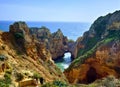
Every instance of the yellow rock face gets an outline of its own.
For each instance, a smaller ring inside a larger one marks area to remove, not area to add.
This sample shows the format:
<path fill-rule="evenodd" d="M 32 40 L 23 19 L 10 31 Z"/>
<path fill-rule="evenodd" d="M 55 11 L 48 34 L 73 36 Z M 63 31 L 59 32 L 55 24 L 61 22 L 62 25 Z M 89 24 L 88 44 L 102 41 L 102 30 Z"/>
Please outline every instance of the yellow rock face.
<path fill-rule="evenodd" d="M 9 32 L 0 32 L 0 56 L 3 55 L 7 58 L 5 61 L 1 61 L 0 59 L 0 73 L 5 73 L 8 68 L 7 69 L 7 65 L 3 66 L 4 63 L 8 63 L 6 64 L 10 65 L 10 69 L 12 73 L 11 76 L 12 82 L 17 84 L 18 83 L 16 80 L 16 74 L 17 72 L 21 73 L 24 77 L 24 79 L 23 80 L 27 78 L 32 78 L 33 80 L 32 75 L 33 77 L 34 73 L 38 73 L 45 81 L 46 82 L 50 82 L 56 80 L 58 80 L 67 81 L 64 75 L 60 70 L 61 69 L 57 68 L 53 61 L 52 61 L 50 53 L 45 47 L 44 44 L 42 44 L 36 40 L 32 40 L 31 36 L 29 34 L 28 29 L 27 31 L 25 26 L 24 29 L 27 33 L 30 40 L 29 41 L 24 39 L 23 41 L 25 41 L 23 46 L 18 46 L 22 44 L 18 43 L 17 43 L 13 33 Z M 23 72 L 23 71 L 27 71 L 31 73 L 31 74 Z M 0 74 L 0 78 L 2 75 L 4 78 L 4 74 Z M 17 85 L 15 86 L 18 87 Z M 33 42 L 30 42 L 31 41 Z"/>
<path fill-rule="evenodd" d="M 120 57 L 120 46 L 119 42 L 114 42 L 114 44 L 109 44 L 103 45 L 97 49 L 97 50 L 94 54 L 93 56 L 89 57 L 86 59 L 84 64 L 81 64 L 75 67 L 73 67 L 69 69 L 64 72 L 70 83 L 90 83 L 96 80 L 96 79 L 100 79 L 104 77 L 106 77 L 110 75 L 112 75 L 116 77 L 119 77 L 119 72 L 118 68 L 120 67 L 120 63 L 119 59 L 120 61 L 119 55 Z"/>

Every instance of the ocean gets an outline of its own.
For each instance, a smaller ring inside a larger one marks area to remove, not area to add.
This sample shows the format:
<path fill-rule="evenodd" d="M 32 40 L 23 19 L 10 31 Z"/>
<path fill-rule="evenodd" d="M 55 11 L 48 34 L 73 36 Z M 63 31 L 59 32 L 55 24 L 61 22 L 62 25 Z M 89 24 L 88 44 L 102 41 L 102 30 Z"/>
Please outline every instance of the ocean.
<path fill-rule="evenodd" d="M 30 27 L 39 27 L 44 26 L 48 28 L 52 33 L 58 31 L 56 30 L 61 29 L 64 35 L 68 37 L 68 39 L 76 40 L 78 37 L 82 36 L 84 32 L 88 30 L 91 24 L 92 23 L 78 22 L 35 22 L 29 21 L 27 22 L 26 22 L 29 28 Z M 9 25 L 13 24 L 15 21 L 0 21 L 0 30 L 5 31 L 9 31 Z"/>
<path fill-rule="evenodd" d="M 63 71 L 68 68 L 71 63 L 72 59 L 71 61 L 71 54 L 72 53 L 68 52 L 66 54 L 65 52 L 63 59 L 62 57 L 62 61 L 58 61 L 54 63 L 62 70 L 60 71 Z"/>

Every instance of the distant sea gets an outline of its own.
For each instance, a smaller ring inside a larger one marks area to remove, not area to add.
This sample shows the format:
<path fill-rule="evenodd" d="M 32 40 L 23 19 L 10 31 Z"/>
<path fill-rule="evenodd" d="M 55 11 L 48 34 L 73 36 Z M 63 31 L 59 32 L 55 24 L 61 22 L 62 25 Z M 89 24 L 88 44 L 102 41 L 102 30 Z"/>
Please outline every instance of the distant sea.
<path fill-rule="evenodd" d="M 92 23 L 78 22 L 36 22 L 28 21 L 30 22 L 26 22 L 29 28 L 30 27 L 39 27 L 44 26 L 48 28 L 52 33 L 58 31 L 56 30 L 61 29 L 64 35 L 68 37 L 68 39 L 72 39 L 75 40 L 79 37 L 82 36 L 83 33 L 88 30 L 91 24 Z M 9 31 L 9 25 L 13 24 L 15 21 L 0 21 L 0 30 L 5 31 Z"/>

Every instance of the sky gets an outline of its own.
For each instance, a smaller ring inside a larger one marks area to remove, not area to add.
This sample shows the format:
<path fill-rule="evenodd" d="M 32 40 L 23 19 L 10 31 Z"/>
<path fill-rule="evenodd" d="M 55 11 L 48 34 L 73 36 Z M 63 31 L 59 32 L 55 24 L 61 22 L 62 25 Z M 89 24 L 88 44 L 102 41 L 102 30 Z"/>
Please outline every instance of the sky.
<path fill-rule="evenodd" d="M 92 22 L 98 18 L 99 16 L 103 16 L 109 13 L 111 13 L 117 10 L 120 10 L 120 0 L 0 0 L 0 20 L 6 20 L 23 21 L 49 21 L 66 22 Z"/>

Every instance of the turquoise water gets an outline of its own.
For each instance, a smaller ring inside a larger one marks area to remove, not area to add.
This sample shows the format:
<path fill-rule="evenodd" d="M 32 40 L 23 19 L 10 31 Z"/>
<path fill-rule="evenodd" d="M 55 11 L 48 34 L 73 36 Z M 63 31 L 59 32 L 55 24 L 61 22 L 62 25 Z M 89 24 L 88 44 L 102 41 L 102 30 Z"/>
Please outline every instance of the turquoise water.
<path fill-rule="evenodd" d="M 63 61 L 60 61 L 56 62 L 56 64 L 63 72 L 65 68 L 66 69 L 67 69 L 71 63 L 71 54 L 72 53 L 68 52 L 64 54 Z"/>
<path fill-rule="evenodd" d="M 89 29 L 91 23 L 77 22 L 26 22 L 29 28 L 30 27 L 38 27 L 45 26 L 50 29 L 50 30 L 52 33 L 58 31 L 56 30 L 61 29 L 64 35 L 68 37 L 70 39 L 76 40 L 80 35 L 81 37 L 83 33 Z M 13 21 L 0 21 L 0 30 L 5 31 L 9 31 L 9 25 L 13 24 L 15 22 Z"/>

